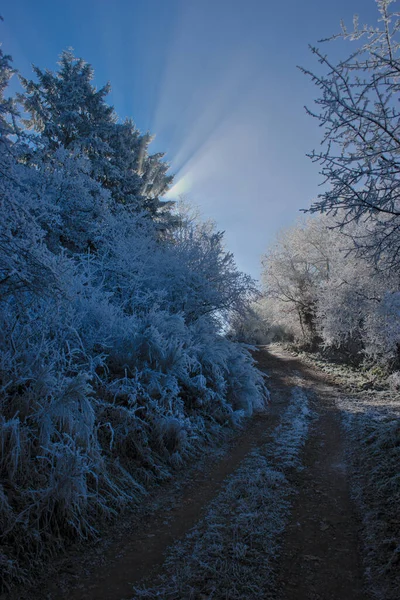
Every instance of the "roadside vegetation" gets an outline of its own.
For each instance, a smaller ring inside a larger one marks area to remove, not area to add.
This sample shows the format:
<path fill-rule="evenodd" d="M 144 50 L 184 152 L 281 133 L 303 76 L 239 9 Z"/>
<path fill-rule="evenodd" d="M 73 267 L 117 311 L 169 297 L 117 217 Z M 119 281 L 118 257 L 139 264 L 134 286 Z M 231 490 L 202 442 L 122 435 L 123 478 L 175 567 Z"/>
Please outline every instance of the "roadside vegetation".
<path fill-rule="evenodd" d="M 68 543 L 95 537 L 100 520 L 113 518 L 125 507 L 143 502 L 149 487 L 172 477 L 175 471 L 256 410 L 263 409 L 268 396 L 264 381 L 246 347 L 227 339 L 222 333 L 233 313 L 243 312 L 255 293 L 254 281 L 237 270 L 232 255 L 224 249 L 223 237 L 212 224 L 194 218 L 189 208 L 182 209 L 161 199 L 173 181 L 162 154 L 149 154 L 150 135 L 140 133 L 130 119 L 119 121 L 112 107 L 105 102 L 110 87 L 94 88 L 92 67 L 68 51 L 61 55 L 58 72 L 36 69 L 34 80 L 21 79 L 23 93 L 14 98 L 6 96 L 9 79 L 16 75 L 10 57 L 0 52 L 0 416 L 0 590 L 7 590 L 14 582 L 27 583 L 40 572 L 40 566 Z"/>
<path fill-rule="evenodd" d="M 350 465 L 353 495 L 357 504 L 362 523 L 362 535 L 364 563 L 368 584 L 374 598 L 381 600 L 397 600 L 400 583 L 400 481 L 399 472 L 400 450 L 400 396 L 389 392 L 372 392 L 368 394 L 364 393 L 354 397 L 342 397 L 338 403 L 349 438 L 348 459 Z"/>

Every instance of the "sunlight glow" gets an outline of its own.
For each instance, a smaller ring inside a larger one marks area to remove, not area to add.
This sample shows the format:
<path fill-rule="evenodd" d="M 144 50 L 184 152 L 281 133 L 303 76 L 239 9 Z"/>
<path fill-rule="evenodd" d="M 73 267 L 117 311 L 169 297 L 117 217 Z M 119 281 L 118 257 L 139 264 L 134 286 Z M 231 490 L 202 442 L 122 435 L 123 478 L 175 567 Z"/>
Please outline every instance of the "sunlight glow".
<path fill-rule="evenodd" d="M 191 178 L 190 173 L 188 173 L 179 177 L 179 175 L 175 177 L 176 182 L 171 188 L 165 195 L 165 199 L 175 199 L 189 192 L 191 188 Z"/>

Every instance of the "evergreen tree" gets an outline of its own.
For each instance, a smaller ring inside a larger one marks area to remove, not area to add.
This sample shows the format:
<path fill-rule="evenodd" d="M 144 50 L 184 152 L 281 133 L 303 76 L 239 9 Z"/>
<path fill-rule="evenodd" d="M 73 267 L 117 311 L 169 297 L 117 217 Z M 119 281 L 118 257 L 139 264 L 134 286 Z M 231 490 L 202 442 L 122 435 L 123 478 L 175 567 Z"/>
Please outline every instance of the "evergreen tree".
<path fill-rule="evenodd" d="M 111 160 L 112 167 L 109 171 L 107 179 L 104 184 L 111 192 L 113 197 L 116 201 L 131 207 L 135 210 L 147 210 L 154 218 L 170 208 L 171 203 L 159 199 L 167 190 L 174 177 L 167 175 L 168 163 L 161 161 L 165 154 L 159 153 L 150 156 L 147 149 L 153 138 L 148 132 L 142 136 L 131 119 L 127 119 L 124 123 L 115 125 L 110 133 L 109 142 L 113 152 Z"/>
<path fill-rule="evenodd" d="M 148 146 L 152 139 L 149 134 L 141 135 L 131 120 L 119 123 L 113 107 L 107 104 L 105 100 L 110 90 L 109 83 L 98 90 L 93 85 L 94 72 L 92 67 L 81 58 L 76 58 L 71 51 L 64 51 L 61 56 L 58 71 L 42 70 L 34 66 L 37 82 L 20 77 L 26 92 L 20 98 L 30 118 L 24 120 L 24 125 L 38 133 L 37 142 L 43 154 L 49 157 L 59 148 L 63 148 L 73 153 L 86 156 L 91 162 L 91 176 L 105 188 L 110 191 L 114 201 L 130 207 L 136 212 L 146 210 L 155 218 L 160 216 L 170 204 L 159 200 L 159 196 L 165 192 L 172 180 L 172 176 L 167 176 L 168 164 L 162 161 L 163 154 L 148 155 Z"/>
<path fill-rule="evenodd" d="M 12 76 L 15 72 L 11 65 L 11 58 L 9 55 L 5 55 L 0 47 L 0 139 L 1 143 L 8 143 L 8 136 L 13 130 L 9 120 L 16 115 L 14 104 L 12 99 L 3 97 Z"/>
<path fill-rule="evenodd" d="M 55 150 L 60 147 L 72 150 L 84 150 L 92 161 L 96 173 L 96 160 L 106 161 L 111 155 L 111 150 L 107 142 L 110 129 L 117 119 L 113 107 L 106 104 L 105 99 L 110 90 L 109 83 L 97 91 L 92 84 L 94 73 L 92 67 L 83 60 L 75 58 L 71 51 L 64 51 L 60 57 L 58 73 L 54 73 L 49 70 L 43 71 L 35 66 L 33 68 L 37 78 L 37 83 L 21 77 L 21 81 L 25 89 L 25 93 L 21 98 L 25 109 L 31 116 L 23 122 L 27 127 L 38 132 L 43 140 L 47 141 L 50 149 Z M 100 168 L 96 174 L 100 176 Z"/>

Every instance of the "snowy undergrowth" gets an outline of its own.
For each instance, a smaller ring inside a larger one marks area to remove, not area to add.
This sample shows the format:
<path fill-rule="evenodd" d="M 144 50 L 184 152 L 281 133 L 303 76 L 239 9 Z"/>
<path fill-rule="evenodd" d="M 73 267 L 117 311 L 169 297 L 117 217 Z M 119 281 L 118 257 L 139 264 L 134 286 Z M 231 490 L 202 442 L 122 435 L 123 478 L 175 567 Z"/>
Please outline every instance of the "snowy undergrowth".
<path fill-rule="evenodd" d="M 373 371 L 365 370 L 345 363 L 333 362 L 329 359 L 319 352 L 310 353 L 299 349 L 292 344 L 272 344 L 278 349 L 283 348 L 309 365 L 317 368 L 324 372 L 342 386 L 353 391 L 371 386 L 377 374 L 377 370 Z M 380 377 L 379 384 L 383 384 L 383 381 Z"/>
<path fill-rule="evenodd" d="M 292 389 L 290 402 L 277 427 L 268 441 L 251 452 L 234 474 L 227 479 L 222 490 L 210 505 L 206 515 L 184 540 L 170 549 L 163 572 L 155 586 L 143 586 L 135 588 L 134 599 L 145 598 L 160 598 L 171 600 L 219 599 L 246 600 L 274 597 L 274 568 L 280 545 L 280 537 L 286 524 L 290 510 L 291 496 L 295 492 L 287 477 L 291 469 L 301 467 L 300 451 L 306 441 L 310 422 L 313 415 L 309 409 L 307 395 L 299 386 Z"/>
<path fill-rule="evenodd" d="M 21 80 L 25 92 L 17 100 L 3 96 L 14 70 L 0 47 L 0 363 L 0 592 L 41 575 L 44 565 L 69 544 L 95 537 L 103 520 L 112 518 L 126 508 L 142 502 L 149 489 L 168 478 L 254 411 L 264 409 L 268 392 L 248 348 L 230 341 L 222 334 L 233 313 L 245 311 L 256 290 L 254 280 L 237 269 L 233 256 L 225 249 L 223 235 L 209 222 L 202 222 L 187 210 L 181 210 L 162 199 L 172 182 L 161 153 L 149 154 L 150 134 L 140 134 L 130 118 L 122 122 L 105 100 L 110 87 L 94 88 L 92 67 L 68 51 L 62 54 L 56 73 L 35 68 L 35 81 Z M 18 119 L 18 111 L 28 119 Z"/>
<path fill-rule="evenodd" d="M 400 396 L 395 394 L 372 392 L 361 397 L 340 399 L 339 404 L 350 440 L 349 459 L 352 466 L 352 491 L 358 505 L 362 522 L 362 537 L 364 549 L 364 563 L 371 590 L 375 598 L 382 600 L 397 600 L 399 596 L 400 582 L 400 478 L 399 474 L 400 454 Z"/>
<path fill-rule="evenodd" d="M 392 389 L 393 390 L 399 389 L 399 372 L 391 372 L 388 366 L 366 363 L 357 367 L 344 362 L 335 362 L 323 353 L 323 351 L 310 353 L 306 351 L 300 350 L 292 344 L 271 344 L 272 347 L 282 348 L 301 358 L 302 361 L 313 367 L 316 367 L 325 373 L 343 388 L 352 393 L 356 393 L 366 390 L 375 390 L 380 391 Z"/>
<path fill-rule="evenodd" d="M 49 316 L 43 313 L 41 338 L 31 335 L 25 320 L 14 323 L 13 334 L 20 344 L 3 353 L 0 368 L 3 395 L 0 401 L 0 526 L 2 534 L 0 542 L 0 568 L 2 585 L 6 588 L 12 581 L 27 582 L 43 562 L 66 543 L 95 536 L 100 520 L 111 518 L 128 505 L 141 502 L 149 487 L 173 476 L 175 470 L 200 453 L 205 443 L 212 445 L 217 438 L 240 423 L 252 408 L 260 408 L 265 400 L 265 388 L 260 374 L 252 368 L 252 358 L 239 347 L 216 335 L 207 323 L 198 322 L 188 328 L 178 316 L 154 313 L 148 321 L 144 318 L 129 330 L 130 320 L 124 319 L 130 340 L 124 349 L 122 333 L 117 334 L 112 348 L 100 360 L 76 347 L 75 333 L 66 326 L 53 329 L 53 341 L 47 329 Z M 2 347 L 13 346 L 5 325 Z M 87 331 L 81 326 L 80 342 L 85 348 Z M 118 374 L 117 365 L 121 365 L 126 373 L 122 376 Z M 58 313 L 54 326 L 63 325 Z"/>

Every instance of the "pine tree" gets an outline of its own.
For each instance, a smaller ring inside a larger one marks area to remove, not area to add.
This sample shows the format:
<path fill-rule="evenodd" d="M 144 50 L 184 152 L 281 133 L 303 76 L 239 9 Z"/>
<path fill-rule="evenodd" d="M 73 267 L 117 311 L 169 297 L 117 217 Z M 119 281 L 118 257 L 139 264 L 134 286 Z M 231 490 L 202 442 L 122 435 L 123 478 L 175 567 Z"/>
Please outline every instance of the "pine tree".
<path fill-rule="evenodd" d="M 5 98 L 5 90 L 7 89 L 10 79 L 16 71 L 12 68 L 11 63 L 12 60 L 10 56 L 4 54 L 0 47 L 0 140 L 1 144 L 9 144 L 9 134 L 13 133 L 12 119 L 17 115 L 13 100 L 10 98 Z"/>
<path fill-rule="evenodd" d="M 36 130 L 49 144 L 50 148 L 55 149 L 61 147 L 74 150 L 83 148 L 93 161 L 99 153 L 106 158 L 111 152 L 107 142 L 109 129 L 116 121 L 116 116 L 112 107 L 106 104 L 105 99 L 110 90 L 109 83 L 97 91 L 92 84 L 94 73 L 93 68 L 82 59 L 75 58 L 71 51 L 63 51 L 59 62 L 60 70 L 55 74 L 49 70 L 43 71 L 37 67 L 33 68 L 38 81 L 34 82 L 21 77 L 21 81 L 25 89 L 25 94 L 21 98 L 26 110 L 31 116 L 23 122 L 28 128 Z"/>
<path fill-rule="evenodd" d="M 147 210 L 153 218 L 159 217 L 170 205 L 158 199 L 168 188 L 172 180 L 172 176 L 167 176 L 168 164 L 162 161 L 163 154 L 148 155 L 148 147 L 152 139 L 148 133 L 142 136 L 131 120 L 119 123 L 113 107 L 107 104 L 106 98 L 110 90 L 109 83 L 98 90 L 93 85 L 94 72 L 92 67 L 81 58 L 76 58 L 71 51 L 64 51 L 61 56 L 58 71 L 54 73 L 34 66 L 37 82 L 21 78 L 25 92 L 20 98 L 30 118 L 24 120 L 24 125 L 38 133 L 37 143 L 41 148 L 41 152 L 51 156 L 58 148 L 63 148 L 73 153 L 86 156 L 91 162 L 91 176 L 110 192 L 114 201 L 128 206 L 136 212 Z"/>
<path fill-rule="evenodd" d="M 148 132 L 142 136 L 131 119 L 126 119 L 124 123 L 118 124 L 113 128 L 109 141 L 113 154 L 111 161 L 112 167 L 109 171 L 105 187 L 110 190 L 115 200 L 136 210 L 147 210 L 154 218 L 169 209 L 171 203 L 159 199 L 168 189 L 174 177 L 167 175 L 168 163 L 161 161 L 165 154 L 159 153 L 149 156 L 148 148 L 153 138 Z"/>

